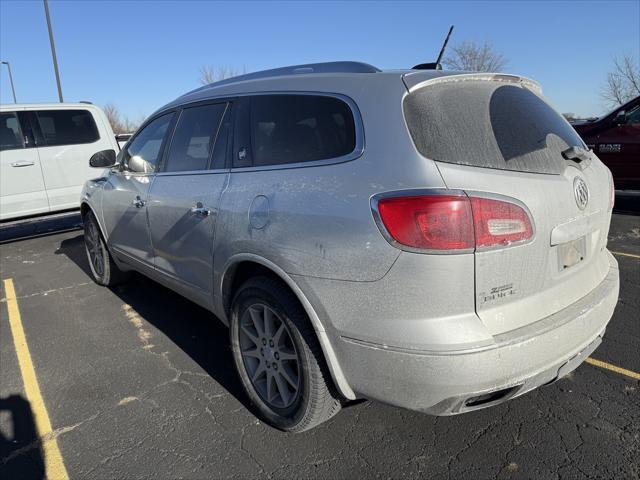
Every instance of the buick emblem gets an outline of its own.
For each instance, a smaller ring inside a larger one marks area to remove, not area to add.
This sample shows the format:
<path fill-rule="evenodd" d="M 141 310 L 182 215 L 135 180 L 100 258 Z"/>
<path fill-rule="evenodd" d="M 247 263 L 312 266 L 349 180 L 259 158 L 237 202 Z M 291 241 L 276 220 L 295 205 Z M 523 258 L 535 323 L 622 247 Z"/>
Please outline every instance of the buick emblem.
<path fill-rule="evenodd" d="M 586 183 L 583 179 L 579 177 L 575 177 L 573 184 L 574 195 L 575 197 L 576 203 L 580 210 L 584 210 L 586 208 L 589 198 L 589 191 Z"/>

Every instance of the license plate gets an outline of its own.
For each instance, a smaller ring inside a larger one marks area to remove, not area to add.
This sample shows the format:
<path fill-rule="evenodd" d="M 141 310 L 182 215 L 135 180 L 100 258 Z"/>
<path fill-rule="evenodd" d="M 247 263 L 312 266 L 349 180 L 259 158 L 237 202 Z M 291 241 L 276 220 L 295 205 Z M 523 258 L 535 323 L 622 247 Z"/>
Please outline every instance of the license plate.
<path fill-rule="evenodd" d="M 581 262 L 586 257 L 586 237 L 581 237 L 581 238 L 562 244 L 558 246 L 558 266 L 560 271 L 565 270 Z"/>

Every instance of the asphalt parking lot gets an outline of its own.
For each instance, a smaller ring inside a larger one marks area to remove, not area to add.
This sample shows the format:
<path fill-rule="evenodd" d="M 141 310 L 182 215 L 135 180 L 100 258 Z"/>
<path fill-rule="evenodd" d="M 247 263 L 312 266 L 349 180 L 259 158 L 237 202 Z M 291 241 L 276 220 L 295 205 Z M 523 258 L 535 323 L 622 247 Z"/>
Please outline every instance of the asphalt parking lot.
<path fill-rule="evenodd" d="M 42 478 L 46 464 L 52 478 L 207 478 L 296 477 L 348 478 L 359 477 L 498 478 L 638 478 L 640 474 L 640 346 L 640 217 L 637 212 L 613 215 L 609 246 L 620 263 L 621 287 L 619 303 L 601 346 L 592 356 L 604 365 L 583 364 L 567 378 L 500 406 L 453 417 L 436 418 L 371 402 L 352 405 L 321 427 L 300 435 L 283 434 L 256 421 L 233 370 L 226 329 L 201 308 L 140 276 L 112 291 L 95 285 L 89 275 L 81 231 L 76 230 L 7 243 L 0 246 L 2 290 L 0 296 L 0 478 Z M 15 332 L 20 326 L 24 333 L 23 343 Z"/>

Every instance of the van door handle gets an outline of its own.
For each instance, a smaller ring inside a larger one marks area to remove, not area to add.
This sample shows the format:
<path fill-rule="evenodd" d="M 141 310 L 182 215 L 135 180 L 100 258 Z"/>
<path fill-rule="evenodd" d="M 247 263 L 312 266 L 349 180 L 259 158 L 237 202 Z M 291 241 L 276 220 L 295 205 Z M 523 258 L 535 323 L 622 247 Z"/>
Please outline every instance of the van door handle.
<path fill-rule="evenodd" d="M 18 161 L 11 163 L 12 168 L 13 167 L 21 167 L 32 166 L 36 163 L 33 161 Z"/>
<path fill-rule="evenodd" d="M 193 206 L 191 207 L 190 212 L 195 215 L 205 217 L 209 216 L 211 214 L 211 210 L 208 208 L 203 206 L 202 202 L 198 202 Z"/>
<path fill-rule="evenodd" d="M 141 208 L 145 206 L 146 202 L 139 197 L 141 196 L 136 196 L 135 200 L 131 204 L 137 208 Z"/>

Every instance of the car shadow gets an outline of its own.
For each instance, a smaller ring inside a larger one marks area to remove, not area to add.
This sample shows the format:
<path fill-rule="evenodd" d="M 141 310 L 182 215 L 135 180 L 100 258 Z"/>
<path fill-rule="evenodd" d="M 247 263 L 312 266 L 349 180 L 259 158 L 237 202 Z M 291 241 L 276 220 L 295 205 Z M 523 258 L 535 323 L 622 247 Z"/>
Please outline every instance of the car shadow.
<path fill-rule="evenodd" d="M 0 449 L 0 478 L 26 478 L 41 479 L 45 478 L 44 455 L 41 444 L 38 438 L 33 414 L 29 402 L 20 395 L 11 395 L 0 399 Z"/>
<path fill-rule="evenodd" d="M 65 213 L 46 215 L 12 221 L 4 221 L 0 223 L 0 244 L 8 243 L 20 240 L 80 229 L 82 228 L 82 219 L 79 211 L 70 211 Z"/>
<path fill-rule="evenodd" d="M 640 193 L 636 192 L 616 191 L 614 208 L 613 212 L 617 214 L 634 215 L 640 215 Z"/>
<path fill-rule="evenodd" d="M 251 403 L 244 393 L 239 379 L 236 373 L 229 344 L 228 329 L 212 313 L 159 284 L 141 275 L 133 273 L 127 282 L 111 289 L 123 302 L 131 306 L 141 317 L 154 326 L 190 357 L 210 376 L 248 409 L 252 410 Z M 62 241 L 56 253 L 65 255 L 91 278 L 91 272 L 84 246 L 84 238 L 82 234 Z"/>

